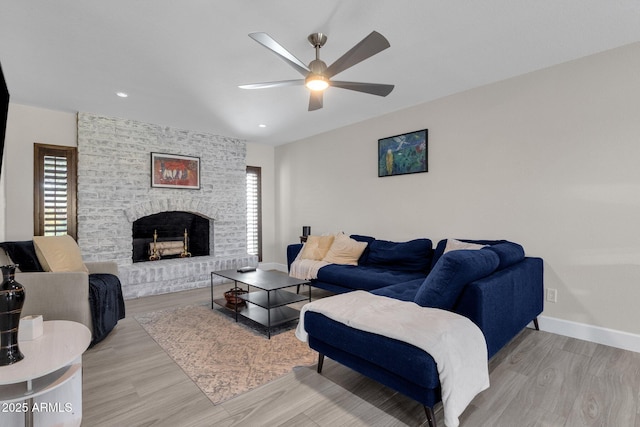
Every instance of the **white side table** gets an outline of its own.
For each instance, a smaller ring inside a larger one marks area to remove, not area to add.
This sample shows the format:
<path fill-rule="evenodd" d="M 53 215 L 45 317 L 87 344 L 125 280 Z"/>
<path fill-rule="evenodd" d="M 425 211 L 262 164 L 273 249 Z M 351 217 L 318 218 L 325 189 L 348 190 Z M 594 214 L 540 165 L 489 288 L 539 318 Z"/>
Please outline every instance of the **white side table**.
<path fill-rule="evenodd" d="M 91 339 L 91 333 L 87 327 L 74 321 L 45 321 L 43 335 L 32 341 L 19 341 L 19 347 L 25 358 L 14 364 L 0 367 L 0 426 L 34 426 L 38 427 L 59 426 L 80 426 L 82 418 L 82 354 L 89 346 Z"/>

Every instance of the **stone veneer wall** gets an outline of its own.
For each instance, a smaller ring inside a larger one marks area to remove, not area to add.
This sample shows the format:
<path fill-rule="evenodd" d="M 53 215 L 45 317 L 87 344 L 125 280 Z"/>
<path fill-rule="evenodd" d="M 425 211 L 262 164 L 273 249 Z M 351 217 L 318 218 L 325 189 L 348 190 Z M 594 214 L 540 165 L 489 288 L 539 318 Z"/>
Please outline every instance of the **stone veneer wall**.
<path fill-rule="evenodd" d="M 85 261 L 117 261 L 125 298 L 129 298 L 201 287 L 210 285 L 210 271 L 258 264 L 257 257 L 248 255 L 246 249 L 246 145 L 242 140 L 197 132 L 166 127 L 130 120 L 107 117 L 86 113 L 78 114 L 78 242 Z M 132 264 L 132 222 L 143 216 L 172 210 L 193 212 L 211 220 L 211 256 L 138 263 Z M 151 188 L 150 152 L 165 153 L 200 157 L 200 190 Z"/>

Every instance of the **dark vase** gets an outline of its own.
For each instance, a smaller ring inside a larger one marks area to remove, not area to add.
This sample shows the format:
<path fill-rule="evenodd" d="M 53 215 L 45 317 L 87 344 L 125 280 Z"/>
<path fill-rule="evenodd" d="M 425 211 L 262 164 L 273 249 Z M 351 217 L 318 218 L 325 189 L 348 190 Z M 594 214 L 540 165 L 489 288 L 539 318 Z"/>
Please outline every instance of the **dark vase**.
<path fill-rule="evenodd" d="M 14 280 L 16 265 L 5 265 L 0 267 L 2 271 L 3 280 L 0 286 L 0 366 L 9 365 L 17 362 L 23 359 L 24 355 L 20 351 L 18 345 L 18 330 L 21 312 L 25 299 L 25 294 L 24 287 Z"/>

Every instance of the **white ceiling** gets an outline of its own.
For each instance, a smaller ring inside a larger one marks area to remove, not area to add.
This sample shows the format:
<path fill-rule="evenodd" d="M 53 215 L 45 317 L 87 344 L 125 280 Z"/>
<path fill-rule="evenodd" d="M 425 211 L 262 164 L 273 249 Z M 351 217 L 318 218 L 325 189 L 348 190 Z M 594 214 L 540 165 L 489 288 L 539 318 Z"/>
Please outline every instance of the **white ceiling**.
<path fill-rule="evenodd" d="M 12 102 L 64 111 L 83 111 L 229 136 L 276 146 L 437 98 L 640 40 L 640 1 L 636 0 L 348 0 L 309 1 L 305 0 L 0 0 L 0 57 Z M 394 91 L 384 98 L 336 88 L 326 90 L 323 109 L 308 113 L 308 92 L 303 86 L 253 90 L 238 89 L 239 84 L 300 78 L 297 72 L 271 52 L 248 37 L 248 32 L 265 31 L 306 64 L 314 58 L 314 51 L 305 38 L 312 32 L 325 32 L 329 39 L 320 56 L 329 65 L 373 30 L 383 33 L 392 47 L 340 74 L 335 79 L 396 84 Z M 131 95 L 124 100 L 114 95 L 121 90 Z"/>

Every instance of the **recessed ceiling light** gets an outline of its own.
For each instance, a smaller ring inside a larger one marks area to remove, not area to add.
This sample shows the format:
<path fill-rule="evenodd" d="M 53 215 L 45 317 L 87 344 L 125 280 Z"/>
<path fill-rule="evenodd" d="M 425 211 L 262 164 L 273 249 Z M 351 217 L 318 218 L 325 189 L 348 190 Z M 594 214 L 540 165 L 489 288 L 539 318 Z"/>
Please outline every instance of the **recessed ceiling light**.
<path fill-rule="evenodd" d="M 128 96 L 128 94 L 124 92 L 118 92 L 115 94 L 119 97 L 123 98 L 127 98 Z"/>
<path fill-rule="evenodd" d="M 265 128 L 268 126 L 265 124 L 259 124 L 258 126 L 261 128 Z"/>

